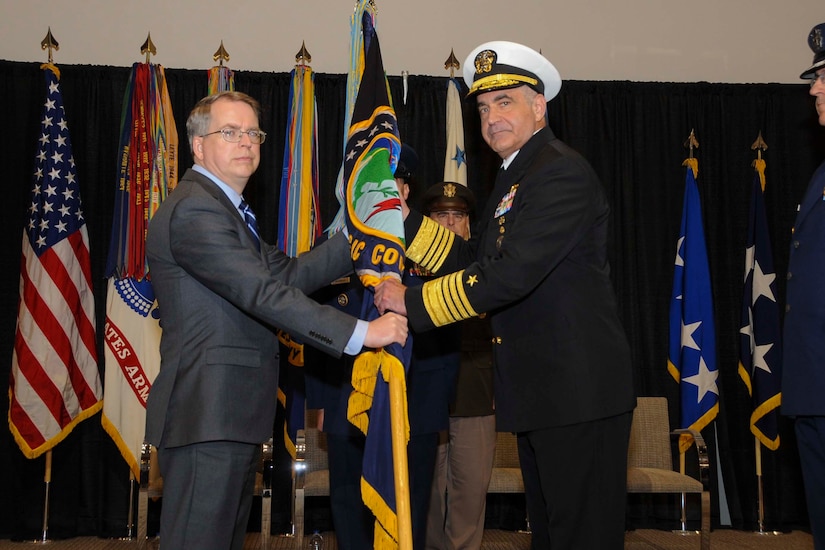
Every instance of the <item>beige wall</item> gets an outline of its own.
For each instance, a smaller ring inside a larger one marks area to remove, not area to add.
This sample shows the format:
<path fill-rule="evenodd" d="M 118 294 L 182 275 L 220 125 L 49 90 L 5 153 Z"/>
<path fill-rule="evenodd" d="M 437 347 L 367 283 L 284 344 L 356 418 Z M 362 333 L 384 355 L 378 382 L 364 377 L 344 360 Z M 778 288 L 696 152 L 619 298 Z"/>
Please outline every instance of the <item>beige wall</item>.
<path fill-rule="evenodd" d="M 567 0 L 379 0 L 377 25 L 386 71 L 393 76 L 406 69 L 410 74 L 447 75 L 443 65 L 452 48 L 461 62 L 475 45 L 490 40 L 514 40 L 541 50 L 557 67 L 564 78 L 582 80 L 753 82 L 799 83 L 798 75 L 813 59 L 805 39 L 812 26 L 825 20 L 825 8 L 820 0 Z M 149 32 L 159 52 L 151 60 L 168 68 L 204 69 L 213 65 L 212 56 L 222 40 L 231 57 L 228 65 L 236 70 L 288 72 L 304 40 L 317 73 L 345 73 L 348 67 L 349 23 L 355 0 L 232 0 L 0 0 L 0 59 L 41 62 L 48 58 L 39 45 L 50 26 L 61 50 L 55 53 L 55 63 L 127 66 L 144 59 L 139 50 Z"/>

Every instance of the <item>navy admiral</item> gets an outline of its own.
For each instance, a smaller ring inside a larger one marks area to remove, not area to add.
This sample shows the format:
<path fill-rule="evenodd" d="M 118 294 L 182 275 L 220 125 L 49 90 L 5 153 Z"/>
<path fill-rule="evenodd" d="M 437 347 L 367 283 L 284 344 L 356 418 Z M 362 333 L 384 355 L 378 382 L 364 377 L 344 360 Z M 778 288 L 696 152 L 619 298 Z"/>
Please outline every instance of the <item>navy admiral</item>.
<path fill-rule="evenodd" d="M 494 378 L 497 430 L 517 433 L 521 467 L 524 478 L 533 549 L 560 548 L 623 549 L 626 499 L 626 459 L 634 399 L 630 347 L 620 321 L 607 258 L 609 206 L 603 187 L 587 160 L 554 136 L 546 121 L 547 102 L 559 93 L 562 82 L 557 69 L 541 54 L 521 44 L 498 41 L 478 45 L 464 61 L 464 78 L 477 105 L 483 139 L 503 160 L 493 191 L 480 216 L 478 233 L 468 242 L 415 211 L 406 210 L 407 257 L 441 276 L 415 289 L 389 282 L 379 287 L 375 298 L 380 309 L 407 314 L 412 329 L 420 331 L 490 312 L 494 346 Z"/>

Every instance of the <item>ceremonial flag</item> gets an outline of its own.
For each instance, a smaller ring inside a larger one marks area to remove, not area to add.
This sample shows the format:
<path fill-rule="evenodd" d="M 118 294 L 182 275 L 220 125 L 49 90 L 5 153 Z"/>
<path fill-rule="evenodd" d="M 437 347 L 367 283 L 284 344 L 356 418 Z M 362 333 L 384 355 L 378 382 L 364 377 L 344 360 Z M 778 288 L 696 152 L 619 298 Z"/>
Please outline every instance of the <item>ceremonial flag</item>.
<path fill-rule="evenodd" d="M 371 12 L 364 12 L 362 21 L 366 55 L 363 74 L 354 109 L 347 141 L 344 169 L 346 185 L 346 224 L 352 243 L 352 254 L 355 270 L 365 287 L 362 318 L 373 321 L 379 314 L 373 303 L 375 285 L 386 278 L 401 279 L 405 254 L 404 232 L 399 193 L 393 175 L 397 164 L 400 148 L 396 118 L 391 101 Z M 374 549 L 397 548 L 399 539 L 398 506 L 395 484 L 392 444 L 390 385 L 404 388 L 411 347 L 410 342 L 404 347 L 397 344 L 360 354 L 354 361 L 352 380 L 354 390 L 349 401 L 348 419 L 366 434 L 361 487 L 363 500 L 376 517 Z M 404 450 L 409 437 L 405 391 L 401 390 L 401 405 L 395 402 L 393 409 L 403 411 L 403 432 Z"/>
<path fill-rule="evenodd" d="M 765 447 L 775 451 L 779 446 L 778 419 L 781 400 L 781 372 L 782 350 L 779 309 L 776 297 L 776 281 L 764 202 L 765 162 L 762 158 L 754 161 L 755 171 L 752 187 L 749 221 L 745 254 L 744 289 L 742 308 L 742 327 L 740 331 L 740 358 L 739 373 L 752 398 L 753 411 L 751 415 L 750 430 Z"/>
<path fill-rule="evenodd" d="M 698 172 L 698 159 L 690 158 L 683 163 L 687 168 L 682 219 L 675 259 L 673 284 L 669 320 L 669 345 L 668 370 L 680 387 L 681 401 L 680 427 L 700 431 L 717 416 L 719 391 L 717 381 L 715 328 L 710 275 L 703 226 L 700 199 L 696 179 Z M 681 438 L 680 445 L 683 451 L 690 446 L 689 438 Z"/>
<path fill-rule="evenodd" d="M 350 50 L 350 66 L 348 72 L 346 92 L 346 108 L 344 124 L 344 134 L 348 135 L 350 129 L 352 116 L 356 98 L 358 93 L 364 69 L 366 49 L 370 38 L 363 34 L 362 21 L 371 9 L 370 0 L 358 0 L 351 21 Z M 346 211 L 346 187 L 344 173 L 348 142 L 345 140 L 343 153 L 344 157 L 336 179 L 335 195 L 339 203 L 340 207 L 330 226 L 324 231 L 331 237 L 345 226 L 344 212 Z"/>
<path fill-rule="evenodd" d="M 447 85 L 446 118 L 446 130 L 447 142 L 444 172 L 444 181 L 452 181 L 467 186 L 467 172 L 464 142 L 464 131 L 459 84 L 455 78 L 450 78 Z"/>
<path fill-rule="evenodd" d="M 208 73 L 208 95 L 212 95 L 219 92 L 235 90 L 234 73 L 229 67 L 222 65 L 211 67 Z"/>
<path fill-rule="evenodd" d="M 291 72 L 291 80 L 279 208 L 278 246 L 288 256 L 295 257 L 311 249 L 322 230 L 318 207 L 318 155 L 317 112 L 314 87 L 314 74 L 310 66 L 298 63 Z M 295 440 L 298 430 L 304 428 L 305 387 L 302 368 L 304 364 L 303 353 L 303 344 L 296 342 L 285 332 L 279 330 L 279 340 L 283 348 L 278 395 L 284 421 L 284 443 L 291 457 L 295 460 Z"/>
<path fill-rule="evenodd" d="M 10 430 L 26 458 L 35 458 L 50 450 L 67 436 L 79 422 L 97 413 L 102 406 L 102 390 L 98 371 L 95 336 L 95 312 L 89 252 L 89 239 L 81 204 L 80 191 L 63 102 L 59 87 L 59 69 L 51 63 L 40 66 L 44 71 L 46 92 L 40 125 L 40 134 L 31 188 L 31 201 L 26 225 L 23 230 L 18 314 L 11 368 L 9 418 Z"/>
<path fill-rule="evenodd" d="M 113 227 L 106 274 L 108 278 L 106 320 L 104 342 L 106 364 L 103 427 L 114 441 L 135 476 L 139 477 L 139 460 L 145 433 L 145 405 L 152 383 L 160 368 L 159 348 L 161 331 L 157 306 L 149 278 L 145 255 L 145 236 L 149 221 L 163 200 L 177 183 L 177 134 L 163 68 L 159 65 L 135 63 L 133 67 L 125 96 L 121 124 L 119 180 L 115 196 Z"/>
<path fill-rule="evenodd" d="M 318 154 L 317 113 L 314 83 L 315 75 L 310 67 L 300 63 L 292 70 L 289 100 L 289 110 L 287 122 L 287 138 L 285 144 L 279 208 L 279 220 L 278 243 L 279 248 L 290 257 L 296 257 L 311 248 L 322 230 L 318 207 Z"/>

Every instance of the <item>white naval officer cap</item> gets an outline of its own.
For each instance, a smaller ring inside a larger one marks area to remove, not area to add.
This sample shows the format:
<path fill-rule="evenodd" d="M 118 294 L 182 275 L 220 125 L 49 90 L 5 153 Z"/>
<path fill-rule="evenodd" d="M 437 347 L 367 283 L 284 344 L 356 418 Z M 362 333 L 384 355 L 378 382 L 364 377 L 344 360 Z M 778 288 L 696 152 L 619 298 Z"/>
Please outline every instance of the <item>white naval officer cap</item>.
<path fill-rule="evenodd" d="M 469 89 L 467 97 L 493 90 L 504 89 L 527 85 L 544 96 L 548 102 L 560 92 L 562 80 L 558 71 L 551 62 L 538 52 L 524 45 L 507 41 L 490 41 L 477 46 L 465 59 L 463 67 L 463 77 Z"/>

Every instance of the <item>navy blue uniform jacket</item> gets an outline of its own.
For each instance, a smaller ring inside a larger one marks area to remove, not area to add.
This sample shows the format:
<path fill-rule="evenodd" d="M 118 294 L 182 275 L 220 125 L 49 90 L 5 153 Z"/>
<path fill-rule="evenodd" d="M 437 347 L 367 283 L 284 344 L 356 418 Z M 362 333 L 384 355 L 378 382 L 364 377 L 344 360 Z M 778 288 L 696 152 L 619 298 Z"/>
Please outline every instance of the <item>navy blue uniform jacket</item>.
<path fill-rule="evenodd" d="M 412 211 L 405 222 L 409 257 L 442 277 L 407 290 L 405 300 L 411 327 L 420 330 L 465 319 L 485 312 L 490 314 L 493 334 L 497 430 L 516 432 L 575 424 L 629 412 L 635 407 L 630 349 L 619 318 L 606 255 L 609 205 L 600 181 L 587 161 L 544 127 L 524 145 L 507 170 L 499 173 L 493 190 L 479 220 L 480 231 L 469 242 L 450 237 L 442 227 Z"/>

